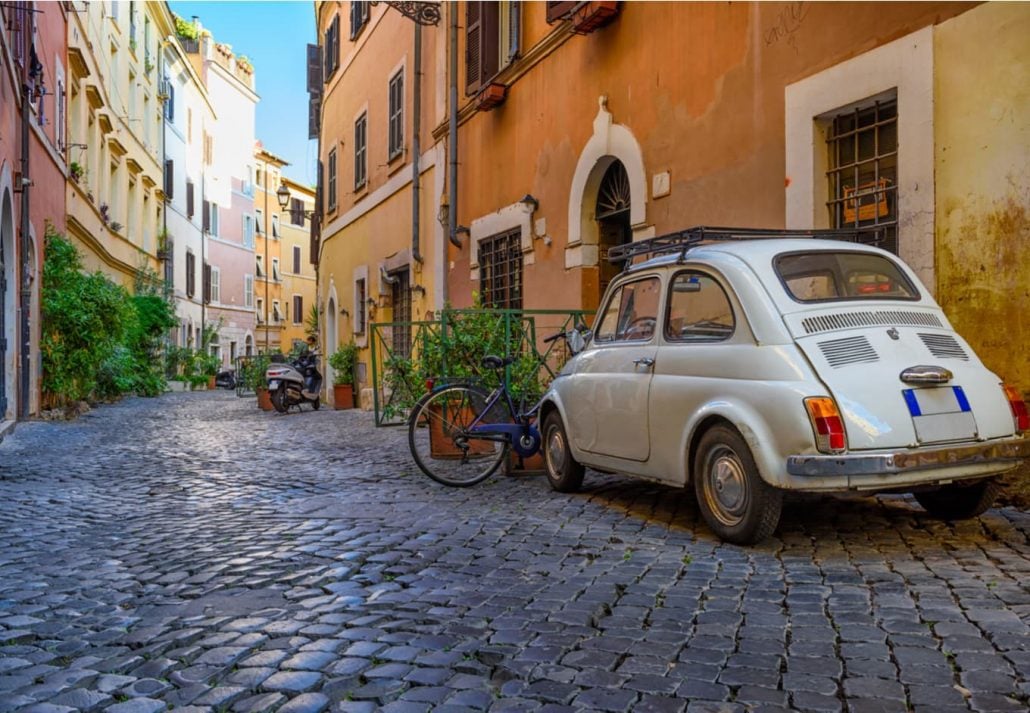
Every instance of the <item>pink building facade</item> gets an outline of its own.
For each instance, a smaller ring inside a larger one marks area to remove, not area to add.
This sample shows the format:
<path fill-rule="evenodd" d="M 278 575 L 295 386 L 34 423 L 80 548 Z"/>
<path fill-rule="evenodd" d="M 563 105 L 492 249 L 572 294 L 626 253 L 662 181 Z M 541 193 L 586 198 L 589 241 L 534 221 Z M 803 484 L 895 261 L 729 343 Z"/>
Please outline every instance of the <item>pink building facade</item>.
<path fill-rule="evenodd" d="M 39 305 L 44 239 L 48 224 L 61 233 L 65 228 L 65 185 L 68 161 L 66 96 L 67 78 L 67 17 L 65 3 L 5 2 L 0 13 L 0 435 L 14 422 L 38 413 L 40 405 Z"/>

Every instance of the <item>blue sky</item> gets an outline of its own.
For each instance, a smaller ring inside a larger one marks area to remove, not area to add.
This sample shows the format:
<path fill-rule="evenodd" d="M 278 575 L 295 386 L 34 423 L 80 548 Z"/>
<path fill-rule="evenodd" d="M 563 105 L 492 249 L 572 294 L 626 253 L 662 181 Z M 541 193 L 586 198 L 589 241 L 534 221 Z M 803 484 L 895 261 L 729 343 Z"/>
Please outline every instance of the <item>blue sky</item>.
<path fill-rule="evenodd" d="M 232 45 L 234 53 L 247 55 L 255 68 L 256 87 L 261 99 L 257 107 L 257 137 L 267 149 L 291 162 L 283 172 L 293 180 L 314 185 L 317 175 L 317 155 L 316 142 L 307 140 L 306 44 L 315 42 L 313 2 L 305 0 L 289 2 L 169 2 L 172 11 L 188 20 L 194 15 L 198 16 L 203 26 L 211 31 L 216 41 Z"/>

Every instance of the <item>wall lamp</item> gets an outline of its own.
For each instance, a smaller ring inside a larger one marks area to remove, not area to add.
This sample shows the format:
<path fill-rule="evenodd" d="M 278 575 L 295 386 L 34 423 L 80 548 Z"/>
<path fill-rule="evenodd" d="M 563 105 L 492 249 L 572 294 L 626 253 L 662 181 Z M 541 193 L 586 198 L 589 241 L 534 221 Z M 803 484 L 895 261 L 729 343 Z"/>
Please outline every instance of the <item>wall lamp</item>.
<path fill-rule="evenodd" d="M 528 193 L 518 202 L 528 209 L 530 213 L 535 212 L 539 206 L 539 201 L 535 197 Z"/>
<path fill-rule="evenodd" d="M 342 315 L 349 317 L 350 315 L 349 311 L 345 308 L 340 308 L 339 312 Z"/>

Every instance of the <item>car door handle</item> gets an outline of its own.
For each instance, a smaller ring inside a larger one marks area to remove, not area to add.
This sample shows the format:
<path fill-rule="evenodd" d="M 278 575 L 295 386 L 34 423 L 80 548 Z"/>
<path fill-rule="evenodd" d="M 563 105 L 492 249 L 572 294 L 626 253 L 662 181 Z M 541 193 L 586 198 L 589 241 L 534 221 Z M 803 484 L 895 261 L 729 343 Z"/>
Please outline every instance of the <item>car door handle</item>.
<path fill-rule="evenodd" d="M 633 363 L 638 366 L 642 366 L 641 365 L 650 367 L 654 365 L 654 358 L 648 357 L 640 357 L 642 358 L 635 359 Z"/>

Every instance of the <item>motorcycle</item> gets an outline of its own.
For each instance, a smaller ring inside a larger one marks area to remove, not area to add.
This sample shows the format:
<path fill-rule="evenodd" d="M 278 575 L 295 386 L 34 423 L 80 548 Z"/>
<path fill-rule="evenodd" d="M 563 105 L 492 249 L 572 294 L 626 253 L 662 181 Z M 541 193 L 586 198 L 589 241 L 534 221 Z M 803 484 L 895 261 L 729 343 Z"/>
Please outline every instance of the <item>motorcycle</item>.
<path fill-rule="evenodd" d="M 301 355 L 290 362 L 270 364 L 265 375 L 272 404 L 279 413 L 286 413 L 291 406 L 299 407 L 305 403 L 310 403 L 313 409 L 317 410 L 320 406 L 320 394 L 323 378 L 317 367 L 318 355 L 311 353 Z"/>

